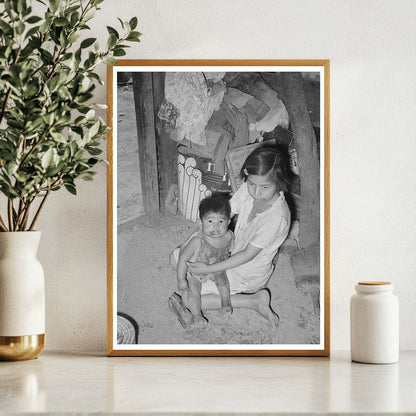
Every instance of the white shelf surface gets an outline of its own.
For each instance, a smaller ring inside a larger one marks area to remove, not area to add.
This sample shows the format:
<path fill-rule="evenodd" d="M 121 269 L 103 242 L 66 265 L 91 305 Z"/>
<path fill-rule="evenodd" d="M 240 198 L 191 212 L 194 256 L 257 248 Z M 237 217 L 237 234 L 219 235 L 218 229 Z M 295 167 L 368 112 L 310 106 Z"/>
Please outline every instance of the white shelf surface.
<path fill-rule="evenodd" d="M 219 415 L 229 414 L 260 415 L 309 415 L 313 413 L 328 415 L 408 414 L 416 414 L 416 351 L 402 351 L 398 364 L 374 365 L 351 363 L 349 352 L 333 352 L 331 358 L 275 357 L 177 357 L 106 357 L 101 353 L 89 353 L 45 352 L 36 360 L 20 362 L 0 362 L 0 414 L 4 415 L 31 412 L 42 414 L 102 414 L 129 413 L 143 415 Z"/>

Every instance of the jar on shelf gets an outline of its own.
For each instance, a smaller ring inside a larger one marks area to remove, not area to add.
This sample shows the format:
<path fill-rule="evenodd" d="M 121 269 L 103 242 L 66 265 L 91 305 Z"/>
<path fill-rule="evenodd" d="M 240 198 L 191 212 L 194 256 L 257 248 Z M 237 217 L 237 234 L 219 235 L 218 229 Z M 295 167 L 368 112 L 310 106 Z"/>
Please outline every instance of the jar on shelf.
<path fill-rule="evenodd" d="M 357 362 L 377 364 L 386 364 L 398 362 L 399 356 L 399 308 L 398 299 L 393 293 L 394 286 L 390 282 L 370 281 L 358 282 L 355 288 L 357 293 L 351 297 L 350 312 L 350 322 L 351 360 Z"/>

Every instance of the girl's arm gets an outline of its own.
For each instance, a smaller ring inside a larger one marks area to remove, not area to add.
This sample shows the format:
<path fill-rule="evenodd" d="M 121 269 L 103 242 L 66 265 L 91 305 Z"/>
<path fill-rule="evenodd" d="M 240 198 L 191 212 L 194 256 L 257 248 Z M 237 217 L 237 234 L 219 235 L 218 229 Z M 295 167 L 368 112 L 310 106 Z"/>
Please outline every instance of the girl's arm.
<path fill-rule="evenodd" d="M 246 248 L 239 252 L 233 255 L 224 261 L 208 265 L 198 262 L 194 263 L 188 262 L 187 263 L 189 270 L 196 274 L 201 274 L 216 273 L 224 271 L 239 266 L 248 262 L 258 255 L 262 249 L 248 244 Z"/>

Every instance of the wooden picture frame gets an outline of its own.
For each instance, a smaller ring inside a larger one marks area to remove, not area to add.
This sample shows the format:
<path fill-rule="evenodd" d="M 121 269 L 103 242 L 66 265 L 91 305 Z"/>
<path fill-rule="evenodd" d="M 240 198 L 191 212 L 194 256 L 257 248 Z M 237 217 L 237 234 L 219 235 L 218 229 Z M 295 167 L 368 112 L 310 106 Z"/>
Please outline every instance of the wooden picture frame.
<path fill-rule="evenodd" d="M 107 121 L 111 129 L 108 135 L 108 200 L 107 355 L 112 356 L 330 356 L 329 233 L 329 60 L 120 60 L 116 65 L 107 67 L 108 106 Z M 177 290 L 175 269 L 169 268 L 169 253 L 197 229 L 198 202 L 212 191 L 234 194 L 240 185 L 239 170 L 248 150 L 243 146 L 265 146 L 277 147 L 286 155 L 291 172 L 291 182 L 286 196 L 292 215 L 290 234 L 280 247 L 273 274 L 260 295 L 271 294 L 270 306 L 280 317 L 278 329 L 251 308 L 234 309 L 230 316 L 216 310 L 203 312 L 209 323 L 201 326 L 179 320 L 169 295 Z"/>

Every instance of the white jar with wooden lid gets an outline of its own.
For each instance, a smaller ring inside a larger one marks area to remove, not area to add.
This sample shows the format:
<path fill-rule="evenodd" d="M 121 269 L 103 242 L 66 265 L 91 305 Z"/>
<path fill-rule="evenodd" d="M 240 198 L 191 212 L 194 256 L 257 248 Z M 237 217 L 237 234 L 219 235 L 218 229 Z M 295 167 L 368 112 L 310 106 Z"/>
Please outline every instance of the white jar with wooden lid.
<path fill-rule="evenodd" d="M 370 281 L 359 282 L 355 287 L 357 293 L 351 297 L 350 314 L 351 360 L 364 363 L 383 364 L 394 363 L 398 361 L 399 357 L 399 310 L 398 299 L 393 293 L 394 286 L 390 282 Z"/>

